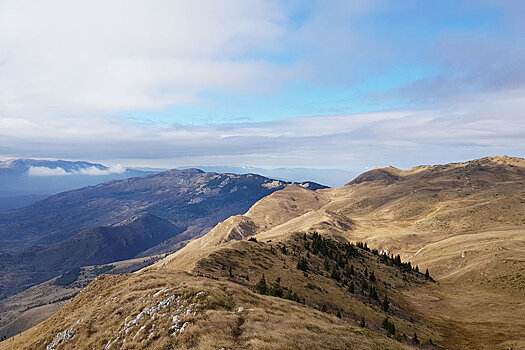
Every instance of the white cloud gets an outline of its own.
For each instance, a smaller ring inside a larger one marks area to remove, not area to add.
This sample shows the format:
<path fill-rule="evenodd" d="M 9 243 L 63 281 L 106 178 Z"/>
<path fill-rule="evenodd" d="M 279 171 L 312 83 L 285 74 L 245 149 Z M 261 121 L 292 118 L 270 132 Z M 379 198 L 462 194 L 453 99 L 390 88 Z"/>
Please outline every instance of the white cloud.
<path fill-rule="evenodd" d="M 270 74 L 277 84 L 283 71 L 277 66 L 259 59 L 239 58 L 253 50 L 266 51 L 269 43 L 279 39 L 283 32 L 283 10 L 273 2 L 232 0 L 228 1 L 198 1 L 122 0 L 111 1 L 91 0 L 51 0 L 46 2 L 8 0 L 0 2 L 0 96 L 1 115 L 40 115 L 94 112 L 109 112 L 140 109 L 153 109 L 176 103 L 194 101 L 201 91 L 210 89 L 239 90 L 263 89 L 271 83 L 266 77 Z"/>
<path fill-rule="evenodd" d="M 60 176 L 69 175 L 63 168 L 59 167 L 54 168 L 35 166 L 30 166 L 28 170 L 28 175 L 31 176 Z"/>
<path fill-rule="evenodd" d="M 512 94 L 486 94 L 474 96 L 460 103 L 455 102 L 443 109 L 413 110 L 300 118 L 269 122 L 220 125 L 157 127 L 151 125 L 100 118 L 72 119 L 67 123 L 62 123 L 60 118 L 36 122 L 29 126 L 24 123 L 0 127 L 0 153 L 13 157 L 49 157 L 59 153 L 63 158 L 91 160 L 133 166 L 174 167 L 182 165 L 216 165 L 233 164 L 263 167 L 324 167 L 357 170 L 372 166 L 390 164 L 401 166 L 462 160 L 497 154 L 522 156 L 525 148 L 525 119 L 522 112 L 525 108 L 525 91 L 516 91 Z M 98 170 L 86 170 L 85 173 L 98 173 Z"/>
<path fill-rule="evenodd" d="M 101 169 L 94 166 L 89 167 L 85 168 L 82 168 L 77 171 L 72 172 L 72 174 L 76 174 L 92 176 L 97 176 L 113 174 L 119 174 L 123 173 L 127 170 L 119 164 L 115 164 L 117 165 L 112 166 L 107 169 Z"/>
<path fill-rule="evenodd" d="M 61 157 L 75 159 L 119 161 L 123 164 L 163 167 L 191 164 L 237 164 L 268 167 L 313 166 L 347 168 L 349 164 L 382 165 L 394 158 L 415 163 L 465 159 L 499 153 L 523 154 L 525 128 L 523 114 L 525 107 L 523 78 L 523 45 L 516 45 L 523 36 L 511 35 L 512 40 L 496 37 L 497 46 L 480 56 L 479 41 L 469 38 L 453 42 L 447 39 L 440 46 L 425 38 L 426 43 L 443 55 L 432 54 L 434 66 L 455 66 L 469 72 L 466 84 L 459 84 L 457 79 L 420 82 L 408 86 L 393 97 L 412 97 L 417 100 L 439 95 L 439 103 L 417 110 L 287 119 L 273 122 L 220 125 L 159 127 L 116 118 L 120 112 L 157 109 L 184 102 L 199 102 L 203 92 L 211 91 L 243 93 L 273 91 L 288 82 L 349 86 L 375 69 L 375 76 L 399 64 L 410 65 L 421 59 L 426 46 L 412 40 L 423 36 L 410 33 L 427 19 L 425 13 L 410 4 L 415 22 L 408 21 L 399 34 L 402 38 L 367 34 L 362 15 L 381 7 L 381 12 L 397 6 L 380 1 L 307 2 L 298 7 L 312 7 L 300 24 L 289 22 L 293 2 L 231 0 L 227 1 L 93 0 L 50 0 L 46 1 L 0 0 L 0 153 L 8 157 Z M 33 169 L 34 174 L 66 175 L 56 169 Z M 476 84 L 485 88 L 470 89 L 473 78 L 482 78 Z M 85 174 L 97 175 L 102 170 L 84 169 Z M 492 81 L 505 85 L 496 94 Z M 522 21 L 517 20 L 516 34 L 522 33 Z"/>
<path fill-rule="evenodd" d="M 120 174 L 125 172 L 126 168 L 122 167 L 119 163 L 106 169 L 101 169 L 97 167 L 93 166 L 67 171 L 60 167 L 52 168 L 48 167 L 36 166 L 29 166 L 27 173 L 30 176 L 61 176 L 74 175 L 97 176 L 101 176 L 113 174 Z"/>

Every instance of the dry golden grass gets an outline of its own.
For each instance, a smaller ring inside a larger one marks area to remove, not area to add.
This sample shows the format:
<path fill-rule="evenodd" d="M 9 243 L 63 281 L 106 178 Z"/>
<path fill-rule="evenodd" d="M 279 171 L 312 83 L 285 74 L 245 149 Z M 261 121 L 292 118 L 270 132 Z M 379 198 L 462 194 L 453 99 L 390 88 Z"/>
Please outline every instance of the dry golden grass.
<path fill-rule="evenodd" d="M 525 227 L 525 161 L 519 158 L 503 157 L 491 157 L 470 162 L 433 166 L 422 166 L 407 170 L 391 168 L 380 169 L 379 177 L 385 177 L 385 173 L 395 175 L 396 180 L 380 180 L 349 184 L 340 188 L 317 191 L 328 202 L 321 207 L 285 222 L 267 226 L 267 230 L 258 232 L 255 236 L 261 241 L 287 240 L 296 231 L 317 231 L 340 239 L 344 237 L 351 241 L 366 241 L 370 246 L 399 255 L 424 269 L 428 268 L 439 283 L 430 289 L 421 286 L 404 301 L 442 335 L 446 345 L 452 348 L 525 348 L 523 332 L 525 321 L 521 315 L 516 316 L 516 310 L 525 309 L 524 301 L 525 251 L 523 247 Z M 196 245 L 185 250 L 165 261 L 170 268 L 190 269 L 203 255 Z M 276 215 L 281 209 L 276 205 L 267 207 L 259 214 L 256 207 L 252 208 L 251 215 Z M 429 304 L 419 302 L 419 296 L 428 295 Z M 185 256 L 191 256 L 192 264 L 184 264 Z M 376 175 L 373 170 L 367 177 L 372 180 Z M 220 248 L 215 247 L 207 254 Z"/>
<path fill-rule="evenodd" d="M 70 298 L 80 291 L 97 276 L 93 272 L 94 266 L 86 266 L 76 281 L 66 286 L 58 286 L 53 284 L 56 278 L 50 280 L 30 288 L 0 301 L 0 338 L 4 336 L 9 337 L 28 329 L 46 319 L 62 308 L 65 300 Z M 108 272 L 112 273 L 123 273 L 137 270 L 161 258 L 161 256 L 154 256 L 145 258 L 130 259 L 112 263 L 113 269 Z"/>
<path fill-rule="evenodd" d="M 101 349 L 110 341 L 121 335 L 111 348 L 134 349 L 295 349 L 406 349 L 406 346 L 371 331 L 355 327 L 331 315 L 320 312 L 291 301 L 256 294 L 241 285 L 226 281 L 218 281 L 170 271 L 149 269 L 151 270 L 130 275 L 112 276 L 102 276 L 92 283 L 58 313 L 46 321 L 14 338 L 0 344 L 0 349 L 44 349 L 59 332 L 74 328 L 75 335 L 71 340 L 61 342 L 57 348 L 64 349 Z M 178 301 L 159 309 L 155 317 L 147 315 L 125 332 L 125 323 L 135 318 L 142 311 L 149 307 L 153 307 L 171 296 L 175 296 Z M 181 315 L 179 324 L 188 323 L 183 333 L 171 336 L 174 315 Z"/>

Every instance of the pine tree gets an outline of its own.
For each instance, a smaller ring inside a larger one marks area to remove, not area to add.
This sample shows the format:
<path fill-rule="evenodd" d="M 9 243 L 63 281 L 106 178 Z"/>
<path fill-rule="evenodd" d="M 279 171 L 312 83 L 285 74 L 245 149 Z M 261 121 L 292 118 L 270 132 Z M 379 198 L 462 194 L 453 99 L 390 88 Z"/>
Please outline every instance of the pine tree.
<path fill-rule="evenodd" d="M 364 290 L 368 290 L 369 286 L 366 280 L 364 278 L 362 281 L 362 289 Z"/>
<path fill-rule="evenodd" d="M 327 259 L 325 259 L 324 264 L 325 269 L 326 271 L 330 271 L 330 267 L 329 263 Z"/>
<path fill-rule="evenodd" d="M 255 287 L 257 292 L 264 295 L 268 294 L 268 287 L 265 278 L 264 273 L 263 275 Z"/>
<path fill-rule="evenodd" d="M 284 292 L 280 284 L 281 279 L 279 276 L 276 281 L 270 288 L 268 292 L 270 296 L 273 296 L 282 298 L 284 294 Z"/>
<path fill-rule="evenodd" d="M 286 246 L 284 243 L 283 246 L 281 248 L 282 253 L 285 255 L 287 255 L 287 251 Z"/>
<path fill-rule="evenodd" d="M 381 309 L 386 312 L 388 312 L 389 308 L 389 303 L 390 303 L 388 298 L 386 295 L 382 304 Z"/>
<path fill-rule="evenodd" d="M 339 272 L 336 266 L 334 266 L 331 274 L 331 278 L 337 281 L 341 281 L 341 277 Z"/>
<path fill-rule="evenodd" d="M 297 269 L 301 270 L 305 272 L 307 272 L 309 270 L 308 263 L 305 257 L 302 257 L 297 264 Z"/>
<path fill-rule="evenodd" d="M 377 294 L 377 292 L 375 288 L 376 287 L 371 287 L 370 290 L 369 297 L 374 300 L 377 301 L 379 300 L 379 298 Z"/>
<path fill-rule="evenodd" d="M 395 326 L 388 318 L 385 318 L 382 323 L 382 328 L 386 330 L 390 335 L 394 335 L 396 331 Z"/>
<path fill-rule="evenodd" d="M 355 274 L 355 271 L 353 263 L 350 267 L 350 274 L 353 275 Z"/>
<path fill-rule="evenodd" d="M 376 280 L 376 278 L 374 272 L 372 272 L 374 271 L 370 272 L 369 276 L 369 280 L 372 282 L 375 282 Z"/>
<path fill-rule="evenodd" d="M 420 344 L 419 340 L 417 336 L 417 333 L 414 333 L 413 338 L 412 340 L 414 344 Z"/>
<path fill-rule="evenodd" d="M 395 258 L 395 262 L 397 265 L 401 265 L 401 259 L 399 253 Z"/>
<path fill-rule="evenodd" d="M 367 325 L 366 324 L 364 316 L 363 316 L 360 323 L 360 327 L 363 328 Z"/>
<path fill-rule="evenodd" d="M 428 268 L 427 267 L 425 274 L 425 278 L 427 281 L 430 277 Z"/>
<path fill-rule="evenodd" d="M 355 287 L 353 282 L 351 282 L 348 288 L 348 291 L 353 294 L 355 293 Z"/>

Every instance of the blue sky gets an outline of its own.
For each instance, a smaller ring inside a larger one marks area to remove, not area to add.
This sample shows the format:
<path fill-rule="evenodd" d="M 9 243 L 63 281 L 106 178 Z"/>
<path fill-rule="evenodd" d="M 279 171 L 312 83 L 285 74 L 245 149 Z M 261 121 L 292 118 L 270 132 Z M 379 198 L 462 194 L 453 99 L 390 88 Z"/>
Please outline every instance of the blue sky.
<path fill-rule="evenodd" d="M 0 158 L 25 157 L 82 159 L 131 166 L 175 167 L 188 164 L 331 168 L 359 171 L 386 164 L 406 167 L 423 163 L 448 162 L 498 154 L 523 156 L 525 127 L 525 4 L 521 1 L 264 1 L 150 1 L 50 0 L 46 2 L 4 0 L 0 6 Z"/>

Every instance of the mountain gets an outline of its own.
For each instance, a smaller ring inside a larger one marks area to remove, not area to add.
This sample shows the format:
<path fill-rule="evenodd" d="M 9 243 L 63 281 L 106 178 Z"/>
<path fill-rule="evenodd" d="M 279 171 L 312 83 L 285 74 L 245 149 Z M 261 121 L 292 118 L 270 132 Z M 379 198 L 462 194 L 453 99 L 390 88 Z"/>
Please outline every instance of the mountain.
<path fill-rule="evenodd" d="M 50 195 L 73 189 L 101 183 L 106 181 L 146 175 L 156 173 L 160 171 L 125 169 L 121 167 L 108 167 L 101 164 L 79 161 L 19 159 L 13 159 L 5 161 L 0 161 L 0 212 L 19 208 L 36 202 Z"/>
<path fill-rule="evenodd" d="M 157 174 L 114 181 L 61 193 L 20 209 L 0 214 L 0 267 L 7 271 L 1 275 L 0 296 L 6 296 L 27 287 L 46 280 L 70 269 L 84 265 L 101 264 L 134 257 L 147 250 L 154 250 L 156 254 L 174 250 L 189 239 L 203 235 L 219 222 L 233 215 L 245 212 L 254 203 L 265 196 L 287 186 L 286 182 L 275 180 L 252 174 L 243 175 L 208 173 L 195 169 L 172 170 Z M 324 188 L 323 186 L 308 182 L 300 185 L 312 188 Z"/>
<path fill-rule="evenodd" d="M 421 323 L 439 333 L 431 338 L 437 343 L 451 349 L 506 348 L 521 348 L 525 346 L 522 330 L 525 318 L 515 313 L 523 304 L 525 247 L 523 241 L 525 230 L 525 161 L 520 158 L 497 156 L 461 163 L 417 167 L 407 170 L 390 167 L 375 169 L 361 175 L 343 187 L 323 190 L 316 193 L 326 203 L 319 208 L 294 217 L 284 223 L 278 221 L 255 234 L 258 241 L 270 241 L 285 240 L 296 232 L 316 232 L 340 240 L 363 241 L 380 253 L 399 254 L 401 259 L 419 267 L 423 271 L 428 268 L 437 284 L 416 286 L 397 294 L 405 308 L 417 314 Z M 207 256 L 220 249 L 206 236 L 167 259 L 166 266 L 192 268 L 202 260 L 201 249 Z M 280 217 L 286 202 L 277 197 L 289 189 L 285 189 L 264 198 L 268 205 L 258 213 L 253 207 L 249 216 Z M 250 236 L 253 228 L 234 223 L 227 227 L 226 232 L 235 232 L 237 237 Z M 297 207 L 312 203 L 312 199 L 304 197 L 306 203 L 294 202 Z M 225 231 L 220 224 L 209 234 Z M 484 303 L 491 303 L 488 309 Z M 205 244 L 208 239 L 213 243 Z"/>
<path fill-rule="evenodd" d="M 130 275 L 100 276 L 51 318 L 20 335 L 0 343 L 0 349 L 35 348 L 105 348 L 296 349 L 404 349 L 408 348 L 487 349 L 524 349 L 523 327 L 525 317 L 522 313 L 525 267 L 523 238 L 525 233 L 525 159 L 497 156 L 461 163 L 416 167 L 405 171 L 391 167 L 375 169 L 338 188 L 313 191 L 297 186 L 287 186 L 264 197 L 243 213 L 226 219 L 205 235 L 150 266 Z"/>
<path fill-rule="evenodd" d="M 343 185 L 352 177 L 357 173 L 339 169 L 327 169 L 305 168 L 283 168 L 267 169 L 255 167 L 239 166 L 192 166 L 190 167 L 181 167 L 178 169 L 194 168 L 198 168 L 205 171 L 224 173 L 246 174 L 253 173 L 265 176 L 270 178 L 293 182 L 302 182 L 311 181 L 327 185 L 331 187 L 337 187 Z"/>

